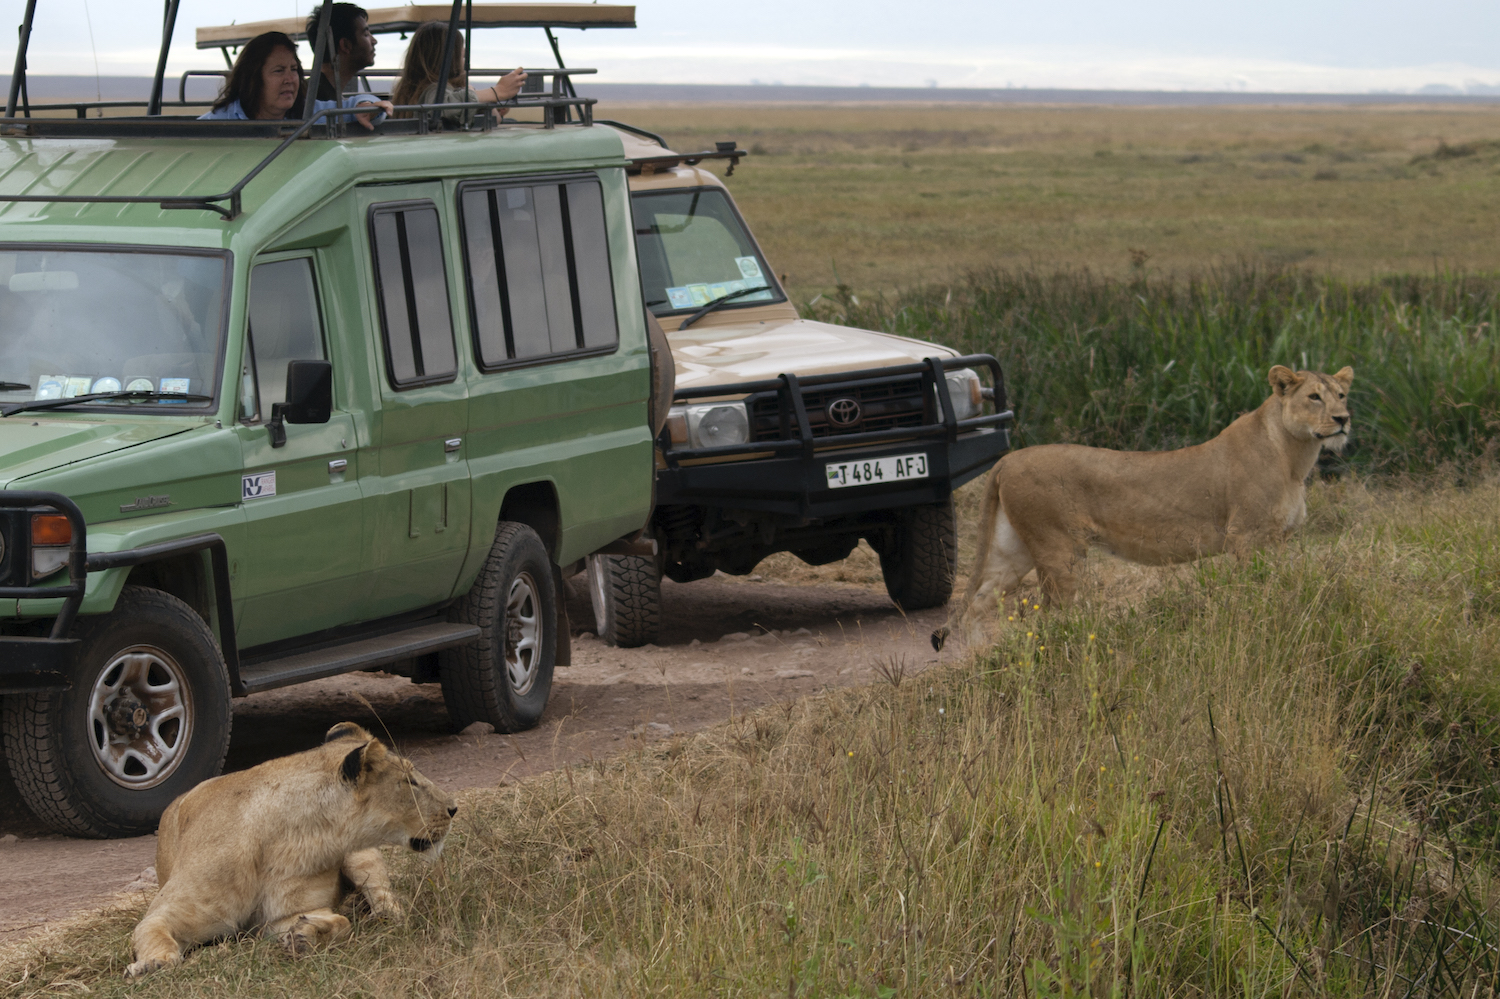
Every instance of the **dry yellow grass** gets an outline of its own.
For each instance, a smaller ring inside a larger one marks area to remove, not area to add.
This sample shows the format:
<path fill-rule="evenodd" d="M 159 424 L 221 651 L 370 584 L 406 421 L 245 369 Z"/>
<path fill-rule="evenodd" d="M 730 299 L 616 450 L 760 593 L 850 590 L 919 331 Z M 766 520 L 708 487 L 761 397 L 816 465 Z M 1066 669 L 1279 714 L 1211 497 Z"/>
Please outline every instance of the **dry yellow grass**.
<path fill-rule="evenodd" d="M 837 275 L 861 295 L 945 280 L 976 267 L 1091 267 L 1111 274 L 1129 271 L 1133 252 L 1144 253 L 1148 270 L 1196 269 L 1208 263 L 1245 257 L 1292 262 L 1353 276 L 1448 267 L 1491 271 L 1500 265 L 1500 179 L 1495 148 L 1478 148 L 1472 155 L 1422 161 L 1444 143 L 1452 150 L 1500 138 L 1500 107 L 1095 108 L 952 105 L 928 107 L 602 107 L 599 112 L 661 133 L 678 149 L 699 149 L 730 137 L 754 152 L 728 183 L 771 259 L 801 300 L 832 289 Z"/>
<path fill-rule="evenodd" d="M 1309 527 L 1282 551 L 1242 563 L 1211 559 L 1126 607 L 1087 606 L 1002 626 L 997 646 L 956 669 L 914 677 L 886 661 L 887 682 L 769 709 L 701 734 L 502 789 L 467 793 L 441 868 L 397 853 L 398 890 L 411 900 L 407 924 L 387 927 L 358 918 L 352 940 L 293 964 L 269 941 L 239 940 L 208 947 L 142 986 L 118 978 L 143 898 L 0 958 L 6 995 L 201 996 L 934 996 L 1069 995 L 1306 996 L 1397 995 L 1420 976 L 1435 994 L 1484 994 L 1495 976 L 1500 883 L 1494 870 L 1496 661 L 1500 640 L 1500 488 L 1371 491 L 1349 482 L 1314 489 Z"/>

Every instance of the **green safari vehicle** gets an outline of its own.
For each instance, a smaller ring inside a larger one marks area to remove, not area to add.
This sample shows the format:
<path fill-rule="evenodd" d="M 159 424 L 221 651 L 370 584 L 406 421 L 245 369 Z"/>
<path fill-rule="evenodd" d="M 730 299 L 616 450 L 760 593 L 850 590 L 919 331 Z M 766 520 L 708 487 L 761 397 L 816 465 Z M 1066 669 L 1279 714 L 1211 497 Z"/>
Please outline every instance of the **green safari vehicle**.
<path fill-rule="evenodd" d="M 595 552 L 636 553 L 652 507 L 653 446 L 672 393 L 659 377 L 636 266 L 625 158 L 617 132 L 592 126 L 592 103 L 559 86 L 521 99 L 542 120 L 515 124 L 476 104 L 465 127 L 444 131 L 440 107 L 417 107 L 366 132 L 337 110 L 290 121 L 200 121 L 163 97 L 161 69 L 144 116 L 88 117 L 97 105 L 27 106 L 23 62 L 35 0 L 30 1 L 0 140 L 0 716 L 7 764 L 23 798 L 43 821 L 72 835 L 113 836 L 151 832 L 168 802 L 221 769 L 229 742 L 232 697 L 373 667 L 440 684 L 455 727 L 483 720 L 505 731 L 536 725 L 548 701 L 554 665 L 569 661 L 562 581 Z"/>

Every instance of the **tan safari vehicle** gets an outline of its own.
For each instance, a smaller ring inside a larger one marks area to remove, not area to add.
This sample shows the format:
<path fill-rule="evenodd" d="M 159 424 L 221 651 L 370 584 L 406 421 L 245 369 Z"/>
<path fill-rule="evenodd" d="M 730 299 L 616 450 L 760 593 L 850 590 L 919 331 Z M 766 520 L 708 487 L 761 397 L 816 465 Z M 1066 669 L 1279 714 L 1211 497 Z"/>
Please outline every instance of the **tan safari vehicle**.
<path fill-rule="evenodd" d="M 678 154 L 650 131 L 599 120 L 620 131 L 627 157 L 638 261 L 646 306 L 666 332 L 675 366 L 674 404 L 658 442 L 656 493 L 650 531 L 656 554 L 597 554 L 587 561 L 597 632 L 613 645 L 639 645 L 655 640 L 661 621 L 660 577 L 686 582 L 722 572 L 743 576 L 770 554 L 788 550 L 812 566 L 847 558 L 862 538 L 878 553 L 888 594 L 906 611 L 941 606 L 950 598 L 957 561 L 953 490 L 988 470 L 1008 448 L 1010 424 L 999 363 L 989 355 L 960 356 L 951 349 L 914 339 L 802 319 L 735 205 L 724 180 L 704 166 L 704 161 L 727 160 L 729 177 L 746 152 L 725 141 L 711 151 Z"/>

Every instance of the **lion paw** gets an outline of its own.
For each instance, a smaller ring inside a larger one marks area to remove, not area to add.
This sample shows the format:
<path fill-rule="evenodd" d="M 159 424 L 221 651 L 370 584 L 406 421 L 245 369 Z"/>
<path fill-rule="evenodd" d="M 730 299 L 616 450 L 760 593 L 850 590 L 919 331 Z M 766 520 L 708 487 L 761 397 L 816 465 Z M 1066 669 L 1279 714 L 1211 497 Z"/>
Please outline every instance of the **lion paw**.
<path fill-rule="evenodd" d="M 305 917 L 300 917 L 295 924 L 282 934 L 279 942 L 289 957 L 296 959 L 304 957 L 311 953 L 316 944 L 317 929 L 311 921 Z"/>
<path fill-rule="evenodd" d="M 156 959 L 138 960 L 128 966 L 124 972 L 125 979 L 137 979 L 177 963 L 176 961 Z"/>

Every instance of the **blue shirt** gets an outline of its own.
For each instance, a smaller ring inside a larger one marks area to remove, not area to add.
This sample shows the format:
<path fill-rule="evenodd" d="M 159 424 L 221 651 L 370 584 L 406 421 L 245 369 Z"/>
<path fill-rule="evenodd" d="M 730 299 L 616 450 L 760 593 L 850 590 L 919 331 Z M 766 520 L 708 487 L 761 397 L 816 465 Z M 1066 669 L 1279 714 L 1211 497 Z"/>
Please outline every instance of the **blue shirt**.
<path fill-rule="evenodd" d="M 244 111 L 239 100 L 235 99 L 225 107 L 211 110 L 199 116 L 199 120 L 249 120 L 249 116 Z M 352 108 L 360 104 L 373 103 L 381 99 L 372 94 L 362 93 L 345 96 L 342 106 L 346 108 Z M 335 101 L 317 100 L 314 103 L 314 111 L 320 111 L 335 107 Z M 384 119 L 385 114 L 381 110 L 373 121 L 378 122 Z"/>

